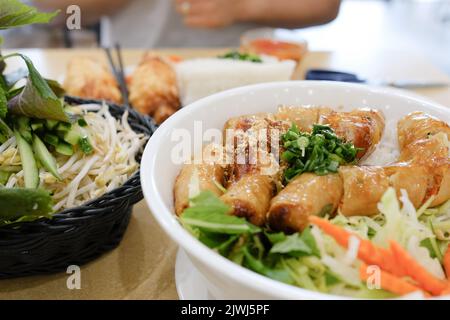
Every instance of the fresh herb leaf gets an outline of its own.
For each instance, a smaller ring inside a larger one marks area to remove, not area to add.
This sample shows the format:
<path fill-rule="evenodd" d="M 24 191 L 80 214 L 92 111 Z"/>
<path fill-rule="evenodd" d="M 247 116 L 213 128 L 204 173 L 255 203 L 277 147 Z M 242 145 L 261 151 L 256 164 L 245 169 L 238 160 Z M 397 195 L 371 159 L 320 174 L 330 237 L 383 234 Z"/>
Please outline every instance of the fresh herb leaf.
<path fill-rule="evenodd" d="M 184 211 L 180 218 L 183 224 L 187 225 L 211 232 L 230 234 L 255 233 L 260 231 L 259 228 L 249 223 L 243 218 L 241 218 L 227 214 L 232 209 L 224 203 L 210 191 L 204 191 L 197 196 L 191 199 L 191 206 Z"/>
<path fill-rule="evenodd" d="M 47 23 L 59 13 L 59 10 L 51 13 L 47 13 L 39 12 L 36 8 L 27 5 L 17 0 L 2 0 L 0 4 L 0 29 L 5 29 L 22 26 L 30 24 L 39 23 Z"/>
<path fill-rule="evenodd" d="M 319 175 L 325 175 L 331 173 L 336 173 L 340 165 L 354 163 L 356 160 L 356 155 L 360 149 L 349 143 L 345 143 L 342 139 L 338 138 L 334 132 L 329 126 L 323 125 L 314 125 L 311 133 L 301 132 L 294 123 L 291 128 L 282 136 L 282 142 L 285 149 L 281 156 L 282 160 L 288 164 L 288 168 L 284 172 L 284 178 L 286 183 L 298 175 L 305 172 L 313 172 Z"/>
<path fill-rule="evenodd" d="M 39 73 L 29 58 L 21 54 L 14 54 L 9 56 L 20 56 L 26 63 L 29 73 L 26 84 L 22 91 L 11 99 L 8 104 L 9 110 L 12 114 L 21 115 L 34 118 L 43 119 L 49 119 L 69 122 L 70 120 L 63 107 L 63 103 L 52 90 L 47 82 Z"/>
<path fill-rule="evenodd" d="M 237 51 L 231 51 L 223 55 L 218 56 L 218 58 L 223 59 L 230 59 L 234 60 L 247 61 L 257 63 L 262 63 L 262 60 L 258 55 L 246 53 L 241 53 Z"/>

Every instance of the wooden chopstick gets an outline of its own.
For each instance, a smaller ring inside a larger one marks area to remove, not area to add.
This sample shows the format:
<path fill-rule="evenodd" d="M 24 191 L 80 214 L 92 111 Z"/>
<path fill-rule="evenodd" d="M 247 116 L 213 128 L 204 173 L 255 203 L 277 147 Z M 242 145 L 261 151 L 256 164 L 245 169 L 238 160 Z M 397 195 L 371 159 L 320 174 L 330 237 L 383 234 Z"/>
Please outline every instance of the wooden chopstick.
<path fill-rule="evenodd" d="M 124 105 L 129 106 L 128 91 L 126 83 L 122 57 L 120 45 L 116 43 L 115 47 L 118 65 L 115 63 L 111 53 L 111 48 L 107 47 L 103 48 L 107 56 L 110 66 L 119 85 L 121 92 Z"/>

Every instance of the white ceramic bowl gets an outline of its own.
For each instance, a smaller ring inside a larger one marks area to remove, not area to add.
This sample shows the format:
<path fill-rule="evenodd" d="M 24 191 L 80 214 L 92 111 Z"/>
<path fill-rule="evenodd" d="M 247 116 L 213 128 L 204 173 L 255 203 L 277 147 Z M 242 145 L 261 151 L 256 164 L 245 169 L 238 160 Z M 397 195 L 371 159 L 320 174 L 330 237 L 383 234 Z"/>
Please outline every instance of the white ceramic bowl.
<path fill-rule="evenodd" d="M 153 214 L 163 229 L 178 245 L 184 249 L 193 263 L 207 280 L 208 289 L 215 298 L 222 299 L 334 299 L 343 297 L 318 293 L 288 285 L 267 278 L 235 264 L 211 250 L 193 237 L 181 226 L 175 217 L 173 209 L 173 184 L 181 166 L 174 164 L 171 158 L 171 150 L 178 142 L 171 139 L 172 130 L 183 128 L 192 133 L 195 120 L 203 121 L 203 130 L 211 128 L 221 128 L 229 117 L 260 112 L 274 112 L 279 104 L 300 105 L 324 105 L 345 110 L 363 107 L 375 108 L 383 111 L 387 119 L 396 120 L 412 111 L 420 110 L 439 117 L 450 123 L 450 110 L 419 97 L 397 90 L 372 87 L 361 85 L 332 82 L 292 81 L 289 82 L 269 83 L 238 88 L 223 92 L 204 98 L 184 108 L 166 120 L 151 138 L 145 149 L 141 166 L 141 178 L 144 196 Z M 200 149 L 201 145 L 195 146 Z"/>

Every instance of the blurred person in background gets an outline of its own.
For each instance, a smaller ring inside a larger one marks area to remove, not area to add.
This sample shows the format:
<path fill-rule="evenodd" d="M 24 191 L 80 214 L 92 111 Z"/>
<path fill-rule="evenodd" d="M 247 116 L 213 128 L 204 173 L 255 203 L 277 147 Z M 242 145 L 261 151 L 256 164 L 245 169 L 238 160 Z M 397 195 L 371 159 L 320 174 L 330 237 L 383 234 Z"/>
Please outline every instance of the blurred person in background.
<path fill-rule="evenodd" d="M 124 47 L 139 47 L 143 48 L 160 47 L 200 47 L 235 46 L 239 44 L 240 35 L 245 31 L 252 28 L 263 26 L 268 26 L 290 28 L 298 28 L 327 23 L 335 19 L 338 13 L 340 5 L 340 0 L 94 0 L 34 0 L 30 3 L 44 10 L 60 9 L 61 13 L 55 23 L 63 29 L 65 25 L 66 9 L 69 5 L 75 4 L 81 8 L 81 20 L 83 27 L 96 26 L 99 33 L 100 44 L 107 45 L 118 42 Z M 39 41 L 42 43 L 17 45 L 17 47 L 40 47 L 46 41 Z"/>

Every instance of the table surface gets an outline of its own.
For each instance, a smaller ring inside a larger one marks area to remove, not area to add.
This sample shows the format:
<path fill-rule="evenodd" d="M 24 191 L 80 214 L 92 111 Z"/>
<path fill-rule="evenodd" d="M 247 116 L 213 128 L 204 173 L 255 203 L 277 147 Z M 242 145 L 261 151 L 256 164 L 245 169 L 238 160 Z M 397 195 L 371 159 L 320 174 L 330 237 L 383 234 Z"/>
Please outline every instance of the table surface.
<path fill-rule="evenodd" d="M 5 280 L 0 281 L 0 299 L 178 299 L 174 276 L 175 259 L 177 247 L 161 230 L 143 201 L 135 206 L 130 224 L 120 245 L 116 249 L 81 267 L 81 289 L 69 290 L 66 283 L 69 275 L 65 273 Z M 405 53 L 400 51 L 366 52 L 362 50 L 358 52 L 311 52 L 307 54 L 298 67 L 295 75 L 295 79 L 302 79 L 307 68 L 326 68 L 354 72 L 371 79 L 382 79 L 397 80 L 404 79 L 450 81 L 449 77 L 435 67 L 424 57 L 417 56 L 409 52 Z M 25 49 L 19 51 L 31 57 L 39 71 L 46 77 L 59 80 L 63 77 L 67 63 L 72 56 L 92 56 L 106 61 L 104 53 L 97 49 Z M 225 49 L 170 49 L 158 50 L 158 54 L 176 54 L 186 58 L 206 56 L 214 56 L 225 51 Z M 450 108 L 450 87 L 443 88 L 414 90 L 415 92 Z M 143 50 L 124 50 L 123 57 L 125 65 L 136 65 L 143 54 Z M 7 68 L 14 69 L 21 65 L 21 61 L 12 59 Z"/>

